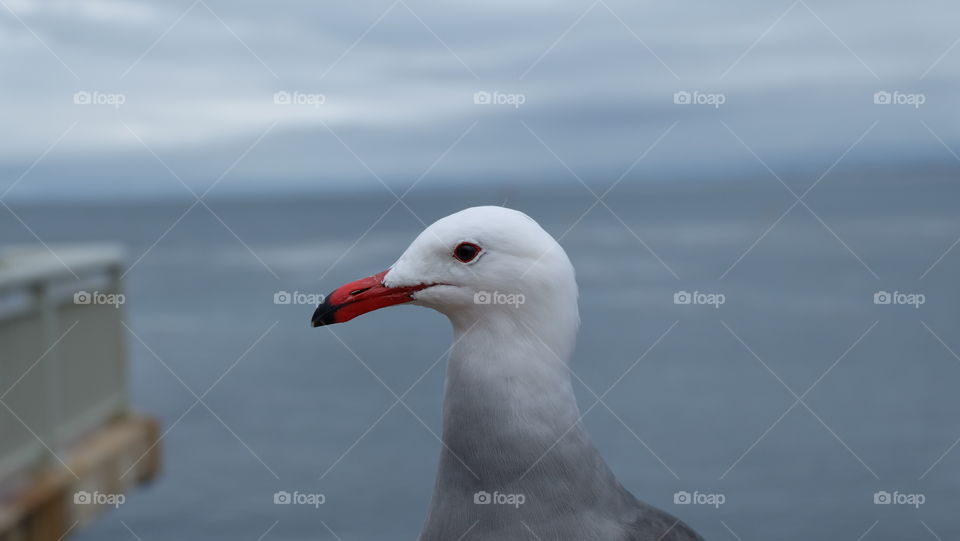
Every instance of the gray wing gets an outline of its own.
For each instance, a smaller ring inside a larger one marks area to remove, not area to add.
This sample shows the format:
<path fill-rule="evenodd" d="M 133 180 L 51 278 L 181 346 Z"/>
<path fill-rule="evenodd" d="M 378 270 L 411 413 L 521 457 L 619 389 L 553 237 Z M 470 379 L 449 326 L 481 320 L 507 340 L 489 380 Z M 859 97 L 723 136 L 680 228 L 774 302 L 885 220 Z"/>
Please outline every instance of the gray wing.
<path fill-rule="evenodd" d="M 702 537 L 683 522 L 670 514 L 642 502 L 637 501 L 638 517 L 627 526 L 627 534 L 622 541 L 704 541 Z"/>

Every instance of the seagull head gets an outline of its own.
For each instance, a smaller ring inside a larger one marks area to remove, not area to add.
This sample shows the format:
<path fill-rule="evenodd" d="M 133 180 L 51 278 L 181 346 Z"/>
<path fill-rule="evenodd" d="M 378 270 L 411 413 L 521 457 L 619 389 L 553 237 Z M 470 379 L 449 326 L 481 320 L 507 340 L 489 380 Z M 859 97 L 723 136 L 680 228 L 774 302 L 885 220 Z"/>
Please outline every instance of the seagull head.
<path fill-rule="evenodd" d="M 508 319 L 570 315 L 577 320 L 577 289 L 572 265 L 560 245 L 530 217 L 520 211 L 494 206 L 485 206 L 466 209 L 441 219 L 426 228 L 387 270 L 346 284 L 332 291 L 312 316 L 313 327 L 345 322 L 365 313 L 389 306 L 406 303 L 427 306 L 447 315 L 455 323 L 471 324 L 485 318 Z"/>

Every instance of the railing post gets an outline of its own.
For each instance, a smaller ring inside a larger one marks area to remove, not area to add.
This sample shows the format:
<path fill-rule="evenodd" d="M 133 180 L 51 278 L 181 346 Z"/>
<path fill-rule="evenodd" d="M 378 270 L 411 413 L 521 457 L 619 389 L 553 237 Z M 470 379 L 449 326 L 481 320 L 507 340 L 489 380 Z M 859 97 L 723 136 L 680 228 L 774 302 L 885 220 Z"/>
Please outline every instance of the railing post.
<path fill-rule="evenodd" d="M 43 343 L 41 350 L 46 353 L 43 359 L 43 396 L 40 401 L 45 425 L 38 436 L 51 453 L 59 455 L 64 445 L 59 436 L 59 429 L 62 417 L 62 374 L 61 357 L 53 345 L 59 338 L 59 325 L 58 308 L 51 292 L 51 282 L 45 281 L 34 284 L 33 293 L 39 310 L 42 327 L 41 335 Z M 55 455 L 45 454 L 41 465 L 47 465 L 58 462 Z"/>
<path fill-rule="evenodd" d="M 122 379 L 123 383 L 121 386 L 122 400 L 122 414 L 126 416 L 129 412 L 131 403 L 130 395 L 131 381 L 129 381 L 130 374 L 129 367 L 130 361 L 126 347 L 126 342 L 123 338 L 125 334 L 126 330 L 122 328 L 116 345 L 118 357 L 121 361 Z M 122 264 L 109 266 L 108 273 L 108 278 L 111 291 L 116 294 L 121 295 L 125 295 L 122 279 L 124 269 Z M 122 327 L 125 314 L 125 304 L 116 308 L 119 313 L 120 326 Z"/>

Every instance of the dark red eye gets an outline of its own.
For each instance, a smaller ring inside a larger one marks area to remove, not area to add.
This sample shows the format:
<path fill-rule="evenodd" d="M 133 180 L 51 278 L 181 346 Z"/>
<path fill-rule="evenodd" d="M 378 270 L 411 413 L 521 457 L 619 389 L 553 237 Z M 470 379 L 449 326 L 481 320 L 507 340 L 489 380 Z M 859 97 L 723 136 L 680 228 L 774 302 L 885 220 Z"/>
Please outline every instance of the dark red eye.
<path fill-rule="evenodd" d="M 468 242 L 462 242 L 454 248 L 453 256 L 459 261 L 465 263 L 473 261 L 481 252 L 481 248 L 476 244 Z"/>

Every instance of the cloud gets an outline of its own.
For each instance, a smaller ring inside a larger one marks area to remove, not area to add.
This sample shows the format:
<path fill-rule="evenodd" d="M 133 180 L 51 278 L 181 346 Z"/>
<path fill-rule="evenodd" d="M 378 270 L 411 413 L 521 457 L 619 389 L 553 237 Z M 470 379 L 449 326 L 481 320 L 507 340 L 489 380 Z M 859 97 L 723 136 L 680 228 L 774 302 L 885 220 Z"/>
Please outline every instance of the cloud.
<path fill-rule="evenodd" d="M 9 10 L 0 8 L 0 69 L 6 76 L 0 91 L 0 122 L 13 128 L 0 131 L 0 169 L 15 178 L 76 122 L 76 126 L 9 195 L 27 197 L 70 192 L 75 182 L 61 176 L 72 170 L 120 191 L 150 193 L 170 187 L 169 173 L 153 153 L 194 186 L 208 185 L 272 125 L 271 133 L 234 168 L 232 186 L 354 186 L 372 181 L 368 166 L 387 182 L 409 182 L 432 164 L 473 122 L 479 124 L 435 169 L 451 183 L 509 174 L 520 179 L 566 174 L 553 153 L 584 177 L 609 175 L 625 169 L 675 121 L 681 124 L 642 164 L 660 176 L 686 171 L 732 174 L 728 167 L 754 160 L 718 121 L 722 120 L 770 164 L 833 160 L 876 119 L 883 126 L 861 143 L 863 151 L 888 160 L 895 148 L 903 159 L 948 155 L 917 119 L 920 115 L 949 144 L 959 140 L 951 125 L 943 123 L 956 84 L 958 55 L 948 55 L 922 81 L 919 76 L 955 41 L 955 28 L 948 23 L 957 8 L 946 6 L 917 13 L 922 23 L 903 27 L 894 1 L 871 3 L 871 18 L 863 18 L 863 7 L 811 3 L 816 15 L 799 6 L 790 11 L 758 1 L 737 10 L 725 5 L 639 5 L 625 1 L 571 4 L 543 0 L 460 5 L 432 0 L 362 3 L 343 9 L 320 3 L 293 2 L 269 6 L 231 2 L 100 0 L 37 2 L 6 0 Z M 879 109 L 869 99 L 880 88 L 925 91 L 929 97 L 920 111 Z M 724 93 L 727 99 L 720 110 L 674 105 L 672 95 L 679 90 Z M 75 104 L 76 92 L 123 95 L 122 106 Z M 524 96 L 523 106 L 474 103 L 477 91 Z M 323 103 L 273 103 L 276 91 L 323 96 Z M 883 36 L 894 31 L 900 36 L 895 52 Z"/>
<path fill-rule="evenodd" d="M 109 23 L 144 23 L 154 20 L 159 12 L 152 3 L 132 0 L 85 0 L 81 1 L 63 0 L 50 0 L 41 3 L 28 0 L 6 0 L 7 8 L 21 17 L 27 19 L 35 17 L 40 18 L 76 20 Z"/>

